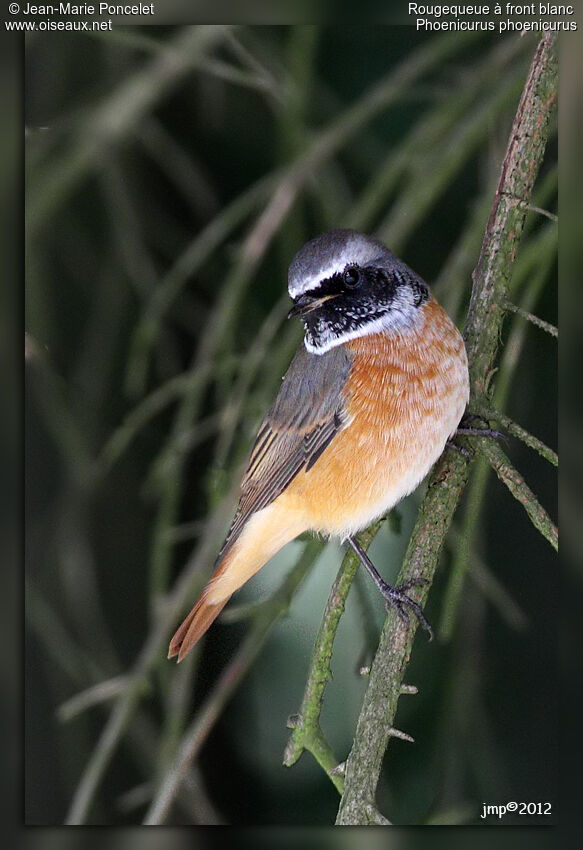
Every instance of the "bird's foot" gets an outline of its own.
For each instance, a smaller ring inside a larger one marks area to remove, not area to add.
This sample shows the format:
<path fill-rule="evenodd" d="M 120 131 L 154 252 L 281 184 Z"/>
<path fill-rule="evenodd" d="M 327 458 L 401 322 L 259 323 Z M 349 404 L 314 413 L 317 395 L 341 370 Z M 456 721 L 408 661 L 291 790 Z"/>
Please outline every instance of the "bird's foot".
<path fill-rule="evenodd" d="M 404 593 L 411 588 L 426 584 L 427 580 L 423 578 L 412 579 L 394 587 L 386 583 L 374 566 L 367 554 L 354 536 L 348 536 L 347 542 L 356 554 L 362 564 L 368 572 L 386 601 L 387 609 L 394 607 L 400 618 L 407 627 L 410 623 L 409 609 L 415 614 L 421 626 L 428 632 L 430 641 L 433 637 L 433 631 L 423 612 L 421 606 Z"/>
<path fill-rule="evenodd" d="M 407 627 L 410 623 L 409 610 L 413 612 L 421 625 L 429 635 L 429 640 L 433 640 L 433 631 L 425 615 L 421 606 L 407 595 L 405 591 L 415 586 L 420 586 L 427 583 L 426 579 L 419 578 L 405 582 L 400 585 L 394 587 L 384 582 L 379 587 L 382 594 L 385 599 L 387 610 L 393 607 L 402 621 Z"/>
<path fill-rule="evenodd" d="M 466 437 L 489 437 L 508 441 L 507 436 L 499 430 L 490 428 L 487 421 L 479 415 L 466 413 L 462 418 L 458 426 L 451 439 L 446 441 L 446 448 L 452 449 L 462 454 L 468 460 L 472 457 L 472 452 L 467 448 L 455 442 L 455 438 L 459 436 Z M 478 422 L 480 425 L 471 425 L 470 422 Z"/>
<path fill-rule="evenodd" d="M 508 437 L 499 430 L 490 428 L 488 422 L 481 416 L 476 414 L 466 413 L 462 418 L 453 436 L 485 436 L 508 441 Z M 472 422 L 479 424 L 471 425 Z"/>

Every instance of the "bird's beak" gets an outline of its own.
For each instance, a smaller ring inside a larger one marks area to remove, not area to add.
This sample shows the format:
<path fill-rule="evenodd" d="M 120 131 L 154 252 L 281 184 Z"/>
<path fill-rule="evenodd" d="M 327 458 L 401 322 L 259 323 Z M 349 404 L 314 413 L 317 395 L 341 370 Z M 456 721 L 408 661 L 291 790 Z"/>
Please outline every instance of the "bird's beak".
<path fill-rule="evenodd" d="M 337 297 L 339 297 L 335 294 L 331 294 L 318 298 L 314 298 L 313 296 L 303 295 L 298 298 L 289 312 L 287 318 L 298 317 L 296 316 L 302 317 L 311 312 L 317 309 L 327 301 Z"/>

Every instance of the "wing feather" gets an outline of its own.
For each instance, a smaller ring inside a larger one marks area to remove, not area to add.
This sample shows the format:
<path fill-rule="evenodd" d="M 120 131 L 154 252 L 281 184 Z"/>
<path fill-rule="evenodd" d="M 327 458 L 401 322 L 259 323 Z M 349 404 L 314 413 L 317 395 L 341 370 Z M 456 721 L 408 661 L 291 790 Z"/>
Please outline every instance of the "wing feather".
<path fill-rule="evenodd" d="M 318 460 L 340 430 L 347 424 L 346 403 L 346 384 L 352 360 L 344 346 L 334 348 L 322 355 L 309 354 L 302 343 L 283 380 L 278 396 L 260 426 L 242 484 L 240 501 L 229 532 L 217 560 L 221 559 L 237 539 L 250 516 L 271 503 L 285 490 L 302 469 L 309 470 Z"/>

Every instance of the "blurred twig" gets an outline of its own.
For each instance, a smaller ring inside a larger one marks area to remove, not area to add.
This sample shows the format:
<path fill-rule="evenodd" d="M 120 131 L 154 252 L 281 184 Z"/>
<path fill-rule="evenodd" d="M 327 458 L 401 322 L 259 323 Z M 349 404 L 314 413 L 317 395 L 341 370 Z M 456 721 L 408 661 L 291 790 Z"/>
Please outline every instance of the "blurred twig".
<path fill-rule="evenodd" d="M 110 435 L 102 449 L 98 464 L 102 469 L 107 470 L 114 464 L 128 447 L 141 428 L 163 409 L 189 390 L 201 384 L 209 368 L 208 365 L 196 372 L 190 370 L 167 381 L 155 390 L 129 412 L 120 426 Z"/>
<path fill-rule="evenodd" d="M 344 784 L 342 774 L 330 772 L 338 766 L 338 761 L 323 734 L 320 723 L 325 687 L 331 676 L 331 660 L 334 641 L 349 591 L 359 566 L 359 561 L 353 550 L 347 550 L 329 596 L 313 653 L 306 688 L 299 714 L 293 716 L 288 724 L 293 730 L 284 753 L 284 765 L 293 766 L 304 750 L 309 751 L 324 770 L 339 792 L 343 792 Z M 370 528 L 357 536 L 365 551 L 383 522 L 379 521 Z"/>
<path fill-rule="evenodd" d="M 221 430 L 215 453 L 214 465 L 220 469 L 225 467 L 228 454 L 232 444 L 237 425 L 240 421 L 241 408 L 246 398 L 251 384 L 261 364 L 267 358 L 273 339 L 281 325 L 282 321 L 289 310 L 289 299 L 285 296 L 278 300 L 260 327 L 253 343 L 242 360 L 238 380 L 230 389 L 228 402 L 221 418 Z"/>
<path fill-rule="evenodd" d="M 182 27 L 175 37 L 162 45 L 145 68 L 132 76 L 98 107 L 93 112 L 91 118 L 75 138 L 71 146 L 52 162 L 39 165 L 42 172 L 37 175 L 35 191 L 27 205 L 27 225 L 29 234 L 33 234 L 68 196 L 97 160 L 104 149 L 120 143 L 135 127 L 143 116 L 184 76 L 199 65 L 226 35 L 227 26 Z"/>
<path fill-rule="evenodd" d="M 125 676 L 121 675 L 109 679 L 103 680 L 72 697 L 60 705 L 57 711 L 57 716 L 62 722 L 66 722 L 70 720 L 80 713 L 97 704 L 110 700 L 121 693 L 127 685 L 127 681 Z"/>
<path fill-rule="evenodd" d="M 507 625 L 516 630 L 525 629 L 528 622 L 527 616 L 490 568 L 474 550 L 469 555 L 470 564 L 469 577 L 495 609 L 501 618 Z M 449 530 L 447 539 L 454 554 L 458 553 L 461 548 L 468 549 L 468 544 L 465 535 L 453 522 Z"/>
<path fill-rule="evenodd" d="M 226 498 L 208 518 L 204 530 L 199 539 L 191 560 L 187 565 L 181 578 L 163 606 L 159 606 L 143 647 L 129 673 L 127 687 L 115 701 L 105 726 L 86 765 L 72 800 L 66 822 L 72 824 L 85 823 L 102 778 L 128 726 L 141 697 L 145 691 L 152 669 L 165 649 L 171 630 L 195 592 L 198 574 L 214 557 L 230 513 L 234 494 L 231 499 Z"/>
<path fill-rule="evenodd" d="M 441 269 L 433 288 L 440 302 L 454 319 L 461 319 L 459 312 L 466 288 L 466 281 L 470 276 L 476 256 L 480 249 L 485 222 L 487 221 L 491 206 L 491 193 L 495 185 L 495 181 L 493 186 L 485 188 L 469 216 L 467 225 L 462 231 L 458 241 Z M 547 174 L 543 175 L 535 188 L 534 197 L 541 203 L 548 203 L 556 193 L 557 181 L 557 167 L 548 169 Z M 531 231 L 535 220 L 534 216 L 527 216 L 524 227 L 524 236 Z M 515 268 L 512 281 L 512 291 L 516 290 L 517 271 Z"/>
<path fill-rule="evenodd" d="M 498 84 L 486 89 L 486 94 L 477 101 L 472 99 L 464 108 L 461 119 L 450 125 L 449 134 L 445 134 L 413 161 L 409 177 L 410 189 L 406 194 L 406 204 L 395 205 L 378 227 L 379 236 L 396 250 L 400 250 L 407 236 L 419 223 L 437 198 L 441 197 L 445 189 L 464 163 L 468 161 L 482 141 L 485 133 L 495 117 L 509 106 L 520 89 L 520 81 L 514 73 L 497 80 Z"/>
<path fill-rule="evenodd" d="M 73 639 L 61 616 L 55 611 L 53 607 L 33 585 L 25 580 L 25 591 L 26 603 L 25 610 L 27 623 L 30 627 L 50 659 L 58 659 L 61 666 L 69 678 L 77 684 L 81 683 L 86 684 L 87 679 L 95 681 L 103 677 L 103 671 L 92 655 Z"/>
<path fill-rule="evenodd" d="M 64 672 L 75 688 L 85 688 L 57 708 L 57 716 L 63 722 L 69 722 L 94 705 L 103 704 L 101 697 L 107 700 L 113 697 L 118 690 L 122 699 L 127 679 L 123 676 L 110 677 L 90 653 L 85 652 L 66 627 L 57 612 L 27 582 L 26 591 L 26 618 L 51 661 L 51 669 Z M 142 766 L 145 775 L 150 776 L 155 772 L 158 755 L 155 748 L 156 729 L 143 710 L 135 715 L 128 730 L 128 739 L 133 752 Z M 201 816 L 201 795 L 205 799 L 202 778 L 197 770 L 193 769 L 187 777 L 179 798 L 181 806 L 195 822 L 206 823 L 218 822 L 218 816 L 213 815 L 209 805 L 205 805 L 205 814 Z"/>
<path fill-rule="evenodd" d="M 152 117 L 145 117 L 137 131 L 137 136 L 150 156 L 164 172 L 180 193 L 188 202 L 195 213 L 199 215 L 217 213 L 219 205 L 216 191 L 209 178 L 203 165 L 192 150 L 186 151 L 166 129 L 162 123 Z"/>
<path fill-rule="evenodd" d="M 322 542 L 311 539 L 306 545 L 301 556 L 280 587 L 266 602 L 256 609 L 253 624 L 241 647 L 227 666 L 184 735 L 177 750 L 176 756 L 161 780 L 156 794 L 144 820 L 144 824 L 159 824 L 164 822 L 189 766 L 196 757 L 224 706 L 260 651 L 271 628 L 288 608 L 297 589 L 322 549 Z"/>
<path fill-rule="evenodd" d="M 267 178 L 262 178 L 223 208 L 186 248 L 159 282 L 151 297 L 145 305 L 142 316 L 136 325 L 131 338 L 126 383 L 130 395 L 134 397 L 142 392 L 145 384 L 147 365 L 151 349 L 158 336 L 163 319 L 183 287 L 233 229 L 238 226 L 257 205 L 266 193 L 271 181 Z"/>
<path fill-rule="evenodd" d="M 278 183 L 263 213 L 253 241 L 248 242 L 247 249 L 251 256 L 265 247 L 287 214 L 299 192 L 314 172 L 380 111 L 402 97 L 404 92 L 423 74 L 450 55 L 460 50 L 466 38 L 467 33 L 462 40 L 458 33 L 456 40 L 446 37 L 427 42 L 408 57 L 393 71 L 382 79 L 328 127 L 317 135 L 308 148 L 290 167 Z"/>

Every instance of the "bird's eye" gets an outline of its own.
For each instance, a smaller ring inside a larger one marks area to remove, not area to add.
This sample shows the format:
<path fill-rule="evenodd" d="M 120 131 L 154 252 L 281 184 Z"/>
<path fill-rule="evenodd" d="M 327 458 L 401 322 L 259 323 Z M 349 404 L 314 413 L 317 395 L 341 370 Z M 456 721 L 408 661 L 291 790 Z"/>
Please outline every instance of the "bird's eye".
<path fill-rule="evenodd" d="M 349 288 L 355 288 L 360 284 L 361 280 L 361 275 L 359 269 L 355 267 L 348 267 L 343 273 L 343 280 L 345 285 Z"/>

